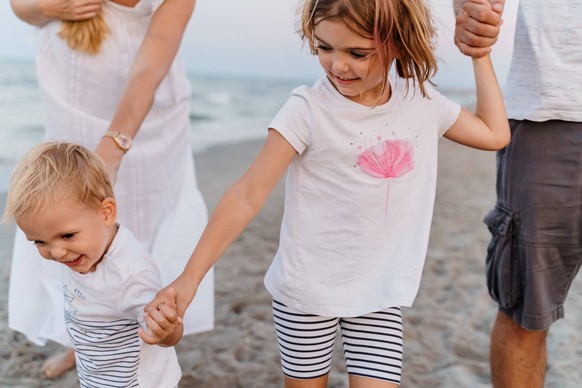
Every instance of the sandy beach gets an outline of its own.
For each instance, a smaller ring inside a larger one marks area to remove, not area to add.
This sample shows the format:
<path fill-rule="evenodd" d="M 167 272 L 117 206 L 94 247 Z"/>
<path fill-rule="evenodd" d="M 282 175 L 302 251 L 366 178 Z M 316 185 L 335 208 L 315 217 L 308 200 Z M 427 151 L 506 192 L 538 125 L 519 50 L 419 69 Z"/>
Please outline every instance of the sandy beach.
<path fill-rule="evenodd" d="M 488 361 L 489 333 L 497 309 L 486 292 L 484 273 L 484 255 L 489 236 L 481 218 L 494 204 L 494 153 L 472 150 L 443 140 L 440 148 L 439 177 L 431 238 L 420 291 L 413 307 L 404 309 L 405 348 L 402 387 L 491 387 Z M 184 376 L 179 387 L 251 387 L 266 388 L 283 386 L 271 313 L 270 297 L 263 285 L 263 277 L 276 249 L 283 202 L 283 184 L 280 184 L 260 214 L 216 266 L 216 323 L 213 331 L 183 338 L 177 349 Z M 41 348 L 28 343 L 23 336 L 8 329 L 7 318 L 7 299 L 13 232 L 13 226 L 0 226 L 0 387 L 57 387 L 62 388 L 79 387 L 74 370 L 57 380 L 43 380 L 40 368 L 42 361 L 59 347 L 54 344 Z M 553 325 L 548 342 L 548 370 L 546 386 L 560 388 L 579 387 L 582 383 L 582 305 L 582 279 L 578 279 L 572 287 L 565 309 L 566 318 Z M 219 197 L 244 171 L 260 147 L 260 141 L 212 148 L 196 156 L 198 180 L 210 210 L 214 207 Z M 347 379 L 338 342 L 329 387 L 347 388 Z M 2 209 L 5 199 L 3 194 L 0 203 Z"/>

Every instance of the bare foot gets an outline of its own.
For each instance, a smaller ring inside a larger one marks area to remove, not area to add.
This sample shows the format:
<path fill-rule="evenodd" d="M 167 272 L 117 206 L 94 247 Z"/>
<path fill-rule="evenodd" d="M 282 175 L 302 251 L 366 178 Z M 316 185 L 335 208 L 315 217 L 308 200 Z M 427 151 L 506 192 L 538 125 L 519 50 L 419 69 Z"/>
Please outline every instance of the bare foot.
<path fill-rule="evenodd" d="M 71 348 L 66 348 L 66 349 L 49 357 L 43 364 L 42 367 L 45 377 L 52 379 L 56 378 L 61 376 L 74 367 L 76 363 L 74 350 Z"/>

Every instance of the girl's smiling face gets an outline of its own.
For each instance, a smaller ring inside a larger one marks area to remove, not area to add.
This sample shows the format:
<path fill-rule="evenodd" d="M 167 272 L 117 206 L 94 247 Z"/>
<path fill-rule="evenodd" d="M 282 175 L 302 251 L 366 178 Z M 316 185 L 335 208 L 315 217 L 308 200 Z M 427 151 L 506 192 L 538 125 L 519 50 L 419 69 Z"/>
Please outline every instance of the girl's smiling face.
<path fill-rule="evenodd" d="M 388 101 L 390 97 L 390 85 L 388 82 L 382 94 L 382 80 L 390 70 L 381 66 L 375 52 L 376 47 L 373 39 L 365 37 L 357 33 L 340 19 L 334 18 L 332 19 L 324 19 L 316 24 L 314 34 L 316 41 L 317 54 L 319 61 L 327 76 L 340 94 L 357 103 L 368 106 L 380 105 Z"/>
<path fill-rule="evenodd" d="M 115 222 L 116 209 L 114 200 L 110 198 L 105 198 L 98 208 L 90 207 L 75 200 L 55 206 L 46 206 L 37 212 L 25 216 L 17 222 L 28 239 L 34 243 L 42 257 L 68 266 L 71 270 L 81 273 L 94 272 L 98 264 L 112 241 L 116 231 Z"/>

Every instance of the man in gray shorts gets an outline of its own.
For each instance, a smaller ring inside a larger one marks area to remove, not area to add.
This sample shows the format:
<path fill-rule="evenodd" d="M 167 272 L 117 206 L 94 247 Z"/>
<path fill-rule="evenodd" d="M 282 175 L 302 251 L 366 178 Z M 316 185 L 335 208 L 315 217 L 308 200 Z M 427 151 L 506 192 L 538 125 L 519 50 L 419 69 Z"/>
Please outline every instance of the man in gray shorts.
<path fill-rule="evenodd" d="M 513 56 L 505 92 L 505 99 L 512 132 L 511 145 L 498 152 L 497 205 L 484 219 L 492 234 L 486 258 L 487 284 L 491 296 L 500 307 L 491 337 L 491 364 L 494 387 L 542 387 L 545 379 L 547 332 L 552 323 L 564 316 L 563 302 L 582 261 L 582 16 L 582 0 L 521 0 L 519 4 Z M 488 52 L 497 39 L 504 0 L 493 0 L 490 5 L 476 0 L 454 0 L 457 19 L 455 42 L 462 53 L 476 58 Z"/>

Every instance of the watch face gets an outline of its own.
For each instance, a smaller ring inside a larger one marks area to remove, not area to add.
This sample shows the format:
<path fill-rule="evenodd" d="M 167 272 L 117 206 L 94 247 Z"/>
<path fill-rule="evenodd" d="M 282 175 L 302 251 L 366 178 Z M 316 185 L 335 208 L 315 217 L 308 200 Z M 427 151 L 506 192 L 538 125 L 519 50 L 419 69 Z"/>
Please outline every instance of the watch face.
<path fill-rule="evenodd" d="M 132 139 L 129 137 L 123 134 L 118 134 L 116 137 L 117 143 L 118 141 L 119 146 L 125 150 L 127 150 L 131 147 L 132 143 Z"/>

